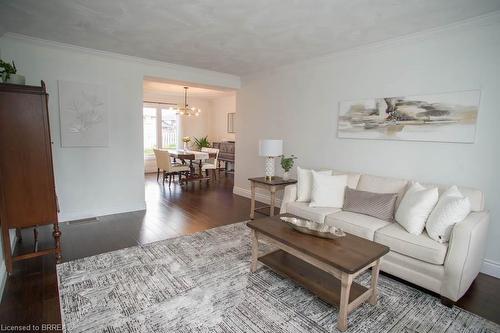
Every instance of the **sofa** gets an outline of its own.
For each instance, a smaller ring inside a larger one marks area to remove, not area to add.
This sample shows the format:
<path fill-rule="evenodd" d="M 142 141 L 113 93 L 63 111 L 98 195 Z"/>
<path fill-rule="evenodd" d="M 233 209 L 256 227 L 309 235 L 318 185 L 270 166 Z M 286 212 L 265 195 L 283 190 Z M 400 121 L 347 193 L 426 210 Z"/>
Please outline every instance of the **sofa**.
<path fill-rule="evenodd" d="M 449 306 L 461 298 L 468 289 L 480 271 L 484 257 L 489 219 L 489 213 L 484 206 L 484 195 L 480 190 L 464 187 L 459 187 L 460 192 L 470 200 L 471 206 L 471 213 L 461 222 L 454 225 L 449 243 L 439 243 L 429 237 L 425 231 L 419 235 L 410 234 L 396 222 L 389 222 L 366 215 L 344 211 L 338 208 L 310 207 L 307 202 L 297 202 L 297 189 L 295 184 L 286 186 L 281 206 L 281 213 L 288 213 L 317 222 L 341 228 L 348 233 L 386 245 L 390 248 L 390 252 L 381 259 L 381 270 L 392 275 L 439 294 L 443 303 Z M 396 204 L 397 208 L 410 182 L 409 180 L 382 177 L 371 175 L 334 171 L 334 174 L 348 174 L 348 186 L 358 190 L 379 193 L 398 193 Z M 441 194 L 448 186 L 433 184 L 422 184 L 437 186 Z"/>

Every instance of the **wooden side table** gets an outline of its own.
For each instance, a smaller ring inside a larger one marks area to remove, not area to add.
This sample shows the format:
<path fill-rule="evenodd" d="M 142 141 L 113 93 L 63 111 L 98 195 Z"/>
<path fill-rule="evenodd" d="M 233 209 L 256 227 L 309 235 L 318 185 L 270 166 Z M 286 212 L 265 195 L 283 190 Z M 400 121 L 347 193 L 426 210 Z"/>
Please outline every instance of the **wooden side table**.
<path fill-rule="evenodd" d="M 288 185 L 295 184 L 297 181 L 293 179 L 284 180 L 283 178 L 279 177 L 272 177 L 272 180 L 267 180 L 266 177 L 258 177 L 256 178 L 249 178 L 251 185 L 251 204 L 250 219 L 254 220 L 254 215 L 255 211 L 261 209 L 270 208 L 270 216 L 274 216 L 274 210 L 276 199 L 276 191 L 282 190 Z M 263 206 L 255 209 L 255 199 L 256 187 L 264 188 L 270 191 L 271 201 L 271 206 Z"/>

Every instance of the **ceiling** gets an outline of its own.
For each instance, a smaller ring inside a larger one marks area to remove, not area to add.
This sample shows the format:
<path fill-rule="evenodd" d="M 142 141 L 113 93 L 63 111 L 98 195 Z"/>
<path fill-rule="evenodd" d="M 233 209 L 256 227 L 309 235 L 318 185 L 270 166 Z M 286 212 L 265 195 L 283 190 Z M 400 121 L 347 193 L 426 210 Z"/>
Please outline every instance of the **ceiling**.
<path fill-rule="evenodd" d="M 161 82 L 155 81 L 145 80 L 143 84 L 143 88 L 145 93 L 160 95 L 177 96 L 184 96 L 184 85 L 180 85 L 166 82 Z M 210 89 L 198 87 L 189 86 L 188 93 L 189 97 L 210 98 L 214 98 L 227 95 L 235 92 L 227 91 Z"/>
<path fill-rule="evenodd" d="M 238 75 L 242 75 L 361 45 L 380 41 L 448 24 L 490 12 L 500 10 L 500 0 L 270 0 L 194 0 L 190 1 L 158 0 L 1 0 L 1 12 L 0 31 L 18 33 L 40 38 L 96 49 L 218 71 Z"/>

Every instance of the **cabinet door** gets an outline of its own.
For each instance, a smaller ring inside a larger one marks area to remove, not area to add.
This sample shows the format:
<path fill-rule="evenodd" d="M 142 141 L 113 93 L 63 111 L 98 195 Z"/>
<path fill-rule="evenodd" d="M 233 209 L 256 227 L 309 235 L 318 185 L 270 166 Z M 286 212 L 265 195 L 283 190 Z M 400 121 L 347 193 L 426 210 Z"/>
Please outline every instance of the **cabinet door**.
<path fill-rule="evenodd" d="M 51 155 L 50 138 L 46 101 L 46 95 L 41 94 L 0 91 L 0 219 L 10 227 L 25 227 L 29 226 L 56 223 L 57 219 L 57 212 Z"/>

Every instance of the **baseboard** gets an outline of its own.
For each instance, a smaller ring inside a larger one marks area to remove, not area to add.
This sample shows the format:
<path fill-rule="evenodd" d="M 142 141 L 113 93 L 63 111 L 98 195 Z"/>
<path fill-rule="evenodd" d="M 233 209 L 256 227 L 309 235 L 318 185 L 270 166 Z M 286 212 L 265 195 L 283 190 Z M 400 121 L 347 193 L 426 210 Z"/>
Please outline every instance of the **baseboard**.
<path fill-rule="evenodd" d="M 251 191 L 248 189 L 235 186 L 233 188 L 233 193 L 247 198 L 251 198 Z M 270 199 L 270 195 L 259 192 L 256 192 L 255 199 L 256 201 L 264 203 L 269 205 L 271 200 Z M 276 198 L 276 207 L 280 207 L 281 205 L 282 200 L 280 198 Z"/>
<path fill-rule="evenodd" d="M 5 286 L 7 278 L 7 273 L 5 265 L 5 261 L 3 257 L 3 251 L 1 255 L 0 270 L 0 300 L 2 299 L 3 293 Z M 17 241 L 17 237 L 16 237 L 15 233 L 14 233 L 10 235 L 11 243 L 11 249 L 13 249 Z"/>
<path fill-rule="evenodd" d="M 94 217 L 110 215 L 130 212 L 144 210 L 146 209 L 146 202 L 141 203 L 124 207 L 114 207 L 106 209 L 92 211 L 82 212 L 60 213 L 59 216 L 59 222 L 64 222 L 94 218 Z"/>
<path fill-rule="evenodd" d="M 498 278 L 500 278 L 500 263 L 489 259 L 484 259 L 481 271 L 482 273 Z"/>

